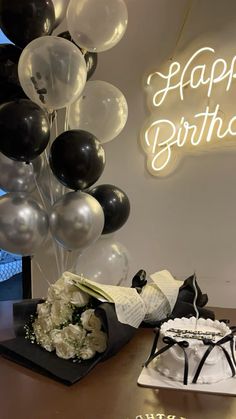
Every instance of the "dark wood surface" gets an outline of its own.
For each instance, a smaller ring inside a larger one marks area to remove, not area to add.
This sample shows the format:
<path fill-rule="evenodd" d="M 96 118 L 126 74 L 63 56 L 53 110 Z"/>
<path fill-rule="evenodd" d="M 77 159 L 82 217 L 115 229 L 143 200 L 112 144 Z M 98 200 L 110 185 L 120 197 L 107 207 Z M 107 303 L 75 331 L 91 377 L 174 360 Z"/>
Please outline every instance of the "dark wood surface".
<path fill-rule="evenodd" d="M 153 338 L 153 333 L 151 329 L 139 329 L 132 341 L 125 346 L 119 353 L 110 359 L 96 366 L 89 375 L 73 386 L 67 387 L 48 378 L 0 357 L 0 419 L 155 419 L 161 418 L 178 419 L 182 418 L 191 419 L 236 419 L 236 397 L 182 391 L 144 388 L 137 385 L 137 380 L 142 368 L 142 362 L 147 358 Z M 0 307 L 0 341 L 13 337 L 12 324 L 12 302 L 1 302 Z M 230 319 L 232 325 L 236 324 L 236 309 L 215 309 L 216 317 L 220 319 L 225 318 Z"/>

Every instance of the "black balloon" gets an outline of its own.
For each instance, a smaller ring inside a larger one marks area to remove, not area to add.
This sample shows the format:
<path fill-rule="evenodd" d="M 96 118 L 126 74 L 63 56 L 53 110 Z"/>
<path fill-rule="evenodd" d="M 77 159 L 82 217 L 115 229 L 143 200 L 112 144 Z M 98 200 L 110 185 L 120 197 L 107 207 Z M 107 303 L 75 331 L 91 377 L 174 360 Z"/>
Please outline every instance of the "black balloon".
<path fill-rule="evenodd" d="M 31 161 L 43 152 L 47 145 L 50 137 L 50 130 L 49 121 L 47 115 L 38 105 L 27 99 L 21 99 L 3 104 L 0 108 L 0 151 L 9 158 L 20 161 Z"/>
<path fill-rule="evenodd" d="M 105 164 L 105 153 L 101 144 L 95 136 L 87 131 L 79 130 L 71 130 L 63 133 L 56 138 L 51 147 L 50 155 L 49 159 L 51 168 L 53 172 L 60 182 L 71 189 L 78 190 L 82 190 L 87 188 L 96 182 L 103 172 Z"/>
<path fill-rule="evenodd" d="M 21 88 L 18 76 L 18 63 L 22 50 L 14 45 L 8 44 L 0 44 L 0 104 L 9 101 L 19 98 L 26 98 L 25 94 L 22 88 Z"/>
<path fill-rule="evenodd" d="M 11 101 L 16 99 L 20 99 L 27 98 L 22 88 L 19 86 L 18 85 L 6 82 L 0 80 L 0 104 L 7 103 L 5 102 Z M 1 136 L 1 132 L 0 134 Z"/>
<path fill-rule="evenodd" d="M 88 191 L 87 192 L 95 198 L 99 202 L 102 207 L 104 212 L 105 220 L 104 228 L 102 234 L 106 234 L 111 233 L 119 229 L 124 225 L 128 218 L 130 213 L 130 203 L 128 198 L 124 191 L 117 187 L 113 185 L 107 184 L 99 185 Z"/>
<path fill-rule="evenodd" d="M 68 40 L 74 43 L 82 52 L 83 53 L 86 64 L 87 70 L 87 80 L 89 80 L 94 73 L 96 69 L 98 60 L 97 55 L 97 53 L 86 51 L 83 50 L 73 41 L 71 36 L 69 32 L 67 31 L 66 31 L 62 33 L 58 35 L 58 36 Z"/>
<path fill-rule="evenodd" d="M 55 15 L 54 6 L 51 0 L 0 0 L 0 24 L 1 28 L 7 37 L 15 44 L 20 47 L 24 47 L 34 39 L 46 35 L 50 35 L 54 28 L 55 22 Z"/>
<path fill-rule="evenodd" d="M 18 63 L 22 50 L 19 48 L 13 45 L 9 44 L 0 44 L 0 81 L 6 81 L 6 82 L 18 85 L 20 84 L 18 76 Z"/>

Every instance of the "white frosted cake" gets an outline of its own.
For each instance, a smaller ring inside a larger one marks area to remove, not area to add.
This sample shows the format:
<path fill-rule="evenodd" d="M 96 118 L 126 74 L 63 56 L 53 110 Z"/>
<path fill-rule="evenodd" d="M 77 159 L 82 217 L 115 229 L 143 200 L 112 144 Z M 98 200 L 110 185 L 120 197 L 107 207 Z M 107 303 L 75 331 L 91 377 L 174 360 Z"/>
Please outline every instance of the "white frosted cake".
<path fill-rule="evenodd" d="M 188 377 L 187 382 L 192 383 L 200 366 L 201 366 L 196 383 L 213 383 L 231 377 L 235 372 L 235 363 L 234 354 L 235 340 L 230 329 L 224 322 L 214 321 L 210 319 L 197 319 L 192 317 L 190 318 L 178 318 L 165 322 L 160 329 L 160 335 L 158 341 L 158 353 L 161 349 L 165 350 L 153 360 L 153 366 L 162 374 L 174 380 L 184 382 L 184 370 Z M 208 351 L 206 359 L 202 362 L 205 352 Z M 179 343 L 184 341 L 188 344 Z M 222 339 L 227 341 L 221 343 Z M 186 361 L 188 366 L 186 371 Z"/>

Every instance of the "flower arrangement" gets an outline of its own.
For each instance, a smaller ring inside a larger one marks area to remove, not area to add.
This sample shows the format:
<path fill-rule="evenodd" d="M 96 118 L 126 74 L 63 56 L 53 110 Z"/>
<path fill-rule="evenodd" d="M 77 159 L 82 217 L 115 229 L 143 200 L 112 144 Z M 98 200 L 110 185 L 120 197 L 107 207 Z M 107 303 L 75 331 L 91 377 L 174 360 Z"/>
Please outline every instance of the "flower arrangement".
<path fill-rule="evenodd" d="M 99 362 L 106 360 L 114 355 L 133 338 L 140 324 L 145 327 L 159 327 L 164 321 L 177 317 L 186 317 L 195 313 L 194 309 L 195 290 L 193 286 L 193 276 L 186 279 L 180 288 L 176 303 L 170 315 L 165 319 L 166 304 L 157 292 L 153 293 L 152 283 L 148 286 L 145 279 L 146 273 L 142 270 L 137 273 L 132 282 L 133 289 L 100 284 L 71 272 L 64 272 L 61 278 L 54 284 L 49 287 L 46 300 L 39 299 L 25 300 L 13 304 L 13 312 L 15 337 L 0 343 L 0 354 L 5 357 L 30 369 L 39 372 L 67 385 L 71 385 L 77 382 L 87 375 Z M 207 295 L 202 293 L 197 285 L 198 295 L 196 305 L 201 317 L 214 319 L 214 313 L 206 308 Z M 165 276 L 165 281 L 161 281 L 162 285 L 167 282 L 166 278 L 167 272 L 159 272 Z M 176 292 L 176 287 L 168 287 L 170 288 Z M 159 280 L 157 286 L 161 284 Z"/>
<path fill-rule="evenodd" d="M 37 310 L 36 315 L 31 318 L 31 322 L 25 327 L 26 331 L 26 336 L 32 343 L 36 343 L 49 352 L 55 351 L 57 356 L 64 359 L 72 359 L 75 361 L 87 360 L 93 358 L 97 353 L 101 353 L 105 351 L 107 347 L 107 335 L 102 329 L 102 325 L 101 321 L 95 314 L 95 309 L 98 301 L 84 292 L 78 289 L 73 281 L 68 276 L 62 276 L 59 280 L 49 287 L 46 301 L 37 305 Z"/>

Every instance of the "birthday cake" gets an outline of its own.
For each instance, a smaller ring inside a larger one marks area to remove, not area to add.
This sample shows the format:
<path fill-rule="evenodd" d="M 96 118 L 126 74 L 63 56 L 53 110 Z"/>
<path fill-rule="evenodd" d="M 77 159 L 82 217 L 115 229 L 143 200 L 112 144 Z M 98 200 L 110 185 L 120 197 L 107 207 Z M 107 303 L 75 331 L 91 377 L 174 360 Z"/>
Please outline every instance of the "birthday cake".
<path fill-rule="evenodd" d="M 165 322 L 161 327 L 159 331 L 158 344 L 158 349 L 153 348 L 152 353 L 146 365 L 153 360 L 153 367 L 157 369 L 161 374 L 176 381 L 180 381 L 185 384 L 192 383 L 212 383 L 224 380 L 235 375 L 235 359 L 234 355 L 235 339 L 231 329 L 223 322 L 200 318 L 196 321 L 195 317 L 189 318 L 178 318 Z"/>

